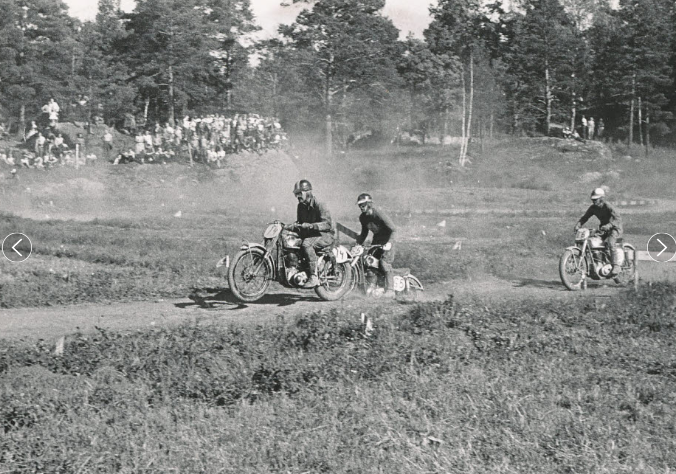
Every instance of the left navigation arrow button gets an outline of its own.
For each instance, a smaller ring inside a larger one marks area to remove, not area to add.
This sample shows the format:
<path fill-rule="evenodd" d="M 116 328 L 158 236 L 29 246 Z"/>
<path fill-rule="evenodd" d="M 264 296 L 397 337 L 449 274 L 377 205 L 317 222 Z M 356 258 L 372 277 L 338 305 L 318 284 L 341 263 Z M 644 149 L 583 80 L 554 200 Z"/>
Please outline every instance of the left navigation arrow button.
<path fill-rule="evenodd" d="M 22 262 L 29 258 L 32 252 L 32 243 L 26 235 L 21 233 L 14 233 L 9 235 L 3 240 L 1 249 L 4 256 L 6 258 L 11 262 L 18 263 Z"/>

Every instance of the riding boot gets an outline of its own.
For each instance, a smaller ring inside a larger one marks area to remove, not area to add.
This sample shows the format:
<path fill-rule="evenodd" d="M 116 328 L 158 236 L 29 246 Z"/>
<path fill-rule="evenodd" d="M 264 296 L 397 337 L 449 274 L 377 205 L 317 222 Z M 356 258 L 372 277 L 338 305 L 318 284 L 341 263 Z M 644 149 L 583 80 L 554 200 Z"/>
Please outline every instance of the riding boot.
<path fill-rule="evenodd" d="M 617 258 L 614 249 L 609 250 L 610 256 L 610 262 L 612 266 L 611 272 L 609 273 L 609 277 L 614 277 L 618 275 L 621 271 L 621 267 L 617 262 Z"/>
<path fill-rule="evenodd" d="M 311 289 L 316 287 L 320 284 L 319 280 L 317 276 L 317 262 L 312 260 L 309 264 L 309 278 L 307 282 L 303 285 L 302 289 Z"/>
<path fill-rule="evenodd" d="M 390 271 L 386 273 L 385 272 L 386 285 L 385 292 L 383 296 L 386 298 L 393 298 L 395 297 L 394 286 L 394 277 L 391 271 Z"/>
<path fill-rule="evenodd" d="M 376 275 L 372 273 L 368 273 L 365 277 L 365 290 L 366 296 L 372 296 L 374 291 L 377 287 L 377 275 Z"/>

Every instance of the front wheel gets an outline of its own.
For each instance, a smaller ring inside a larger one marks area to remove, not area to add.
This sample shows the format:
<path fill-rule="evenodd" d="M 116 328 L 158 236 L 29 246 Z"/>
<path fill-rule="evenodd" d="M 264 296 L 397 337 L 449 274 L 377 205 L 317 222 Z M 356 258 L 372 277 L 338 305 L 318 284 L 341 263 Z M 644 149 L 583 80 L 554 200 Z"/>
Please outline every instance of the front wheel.
<path fill-rule="evenodd" d="M 573 291 L 580 290 L 588 274 L 588 268 L 586 259 L 581 254 L 580 250 L 575 250 L 567 249 L 560 258 L 559 267 L 560 278 L 567 289 Z"/>
<path fill-rule="evenodd" d="M 332 259 L 325 257 L 323 264 L 318 261 L 318 276 L 320 283 L 315 289 L 318 296 L 324 300 L 329 301 L 337 300 L 341 298 L 352 289 L 352 280 L 353 282 L 352 268 L 349 262 L 339 263 L 334 263 Z"/>
<path fill-rule="evenodd" d="M 231 291 L 235 297 L 244 302 L 253 302 L 259 299 L 266 293 L 273 275 L 273 269 L 269 259 L 265 257 L 264 253 L 261 249 L 250 249 L 242 250 L 235 255 L 229 268 L 228 275 L 228 281 Z"/>

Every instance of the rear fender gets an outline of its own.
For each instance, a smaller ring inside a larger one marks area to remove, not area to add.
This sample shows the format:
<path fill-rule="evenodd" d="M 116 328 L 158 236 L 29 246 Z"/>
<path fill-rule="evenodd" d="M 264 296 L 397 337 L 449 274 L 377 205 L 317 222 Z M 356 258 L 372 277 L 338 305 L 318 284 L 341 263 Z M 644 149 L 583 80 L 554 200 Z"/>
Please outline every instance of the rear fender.
<path fill-rule="evenodd" d="M 411 287 L 421 289 L 419 290 L 424 290 L 424 288 L 421 282 L 414 276 L 409 274 L 404 277 L 407 287 Z"/>

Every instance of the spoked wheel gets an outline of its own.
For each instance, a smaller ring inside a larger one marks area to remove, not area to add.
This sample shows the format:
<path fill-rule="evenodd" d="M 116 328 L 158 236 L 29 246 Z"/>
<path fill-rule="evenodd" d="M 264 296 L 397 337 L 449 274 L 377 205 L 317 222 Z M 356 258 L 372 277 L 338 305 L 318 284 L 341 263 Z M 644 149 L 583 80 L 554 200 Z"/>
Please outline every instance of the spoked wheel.
<path fill-rule="evenodd" d="M 234 258 L 228 272 L 228 282 L 231 290 L 235 297 L 244 302 L 253 302 L 259 299 L 266 293 L 273 275 L 273 270 L 269 260 L 264 255 L 263 251 L 259 249 L 247 249 L 237 253 Z"/>
<path fill-rule="evenodd" d="M 586 259 L 581 255 L 579 250 L 575 251 L 567 249 L 561 257 L 559 264 L 559 269 L 560 277 L 565 287 L 572 291 L 580 290 L 584 281 L 585 281 L 588 273 L 588 268 Z"/>
<path fill-rule="evenodd" d="M 625 260 L 621 268 L 621 272 L 614 280 L 618 285 L 625 286 L 631 283 L 635 284 L 638 280 L 637 259 L 637 254 L 632 247 L 624 246 L 623 250 L 625 254 Z M 633 255 L 633 258 L 626 258 L 628 255 Z"/>
<path fill-rule="evenodd" d="M 318 296 L 324 300 L 331 301 L 339 299 L 352 289 L 352 280 L 353 282 L 352 268 L 349 262 L 339 263 L 334 263 L 329 257 L 322 257 L 318 263 L 318 277 L 321 284 L 314 289 Z"/>

